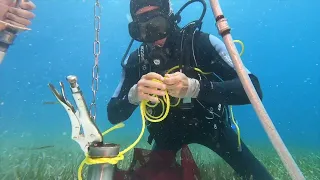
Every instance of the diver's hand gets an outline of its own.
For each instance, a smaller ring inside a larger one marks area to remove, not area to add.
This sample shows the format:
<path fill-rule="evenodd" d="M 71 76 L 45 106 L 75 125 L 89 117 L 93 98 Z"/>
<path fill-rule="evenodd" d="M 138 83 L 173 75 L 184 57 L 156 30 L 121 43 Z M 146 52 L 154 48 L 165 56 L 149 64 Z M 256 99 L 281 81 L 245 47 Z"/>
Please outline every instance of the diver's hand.
<path fill-rule="evenodd" d="M 167 86 L 168 94 L 173 97 L 180 98 L 184 98 L 187 92 L 188 88 L 188 78 L 184 73 L 178 72 L 176 72 L 172 74 L 167 74 L 166 73 L 164 82 Z"/>
<path fill-rule="evenodd" d="M 177 73 L 170 74 L 166 74 L 165 77 L 164 82 L 167 86 L 168 94 L 173 97 L 180 98 L 187 98 L 185 97 L 191 98 L 195 98 L 197 97 L 200 90 L 200 86 L 199 81 L 195 79 L 189 78 L 183 73 L 179 72 L 175 72 Z"/>
<path fill-rule="evenodd" d="M 145 100 L 150 101 L 154 103 L 158 103 L 159 101 L 157 97 L 151 95 L 164 96 L 165 94 L 166 89 L 166 85 L 162 83 L 160 83 L 164 81 L 164 77 L 156 73 L 152 72 L 142 76 L 138 83 L 131 88 L 129 92 L 129 101 L 134 104 L 138 104 L 136 103 Z M 153 81 L 156 80 L 158 81 Z M 159 81 L 161 82 L 156 82 Z"/>
<path fill-rule="evenodd" d="M 30 25 L 31 24 L 31 20 L 35 17 L 34 13 L 30 12 L 36 7 L 35 4 L 28 0 L 22 0 L 22 1 L 17 9 L 15 6 L 17 1 L 10 0 L 0 0 L 0 20 L 20 27 L 26 27 Z M 1 28 L 0 26 L 0 30 L 2 30 Z"/>

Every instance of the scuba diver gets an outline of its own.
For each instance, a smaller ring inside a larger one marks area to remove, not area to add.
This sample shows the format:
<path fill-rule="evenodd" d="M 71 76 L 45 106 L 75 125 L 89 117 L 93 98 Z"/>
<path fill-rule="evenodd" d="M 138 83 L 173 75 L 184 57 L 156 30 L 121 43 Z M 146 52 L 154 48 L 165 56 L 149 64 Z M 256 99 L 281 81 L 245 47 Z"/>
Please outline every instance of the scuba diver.
<path fill-rule="evenodd" d="M 231 128 L 229 106 L 251 104 L 239 79 L 223 42 L 215 36 L 201 31 L 202 20 L 205 14 L 206 6 L 203 0 L 188 1 L 178 12 L 174 14 L 169 0 L 130 0 L 130 11 L 133 21 L 128 24 L 129 32 L 132 39 L 143 43 L 126 58 L 132 44 L 132 40 L 122 61 L 123 71 L 122 78 L 114 94 L 110 100 L 107 107 L 109 121 L 113 124 L 117 124 L 126 120 L 130 117 L 141 101 L 146 100 L 153 103 L 159 103 L 161 98 L 168 92 L 171 101 L 175 101 L 178 105 L 171 108 L 169 114 L 163 121 L 156 123 L 147 122 L 147 127 L 150 134 L 148 141 L 150 145 L 154 141 L 153 151 L 164 150 L 178 152 L 184 145 L 194 143 L 202 145 L 212 150 L 222 158 L 244 179 L 250 179 L 269 180 L 273 178 L 265 168 L 242 141 L 238 144 L 237 133 Z M 182 28 L 177 25 L 181 19 L 180 14 L 183 9 L 190 4 L 198 1 L 204 6 L 202 14 L 199 20 L 193 21 Z M 261 99 L 262 93 L 258 78 L 248 70 L 249 76 Z M 147 112 L 153 116 L 159 116 L 162 112 L 161 107 L 157 106 L 153 108 L 148 107 Z M 167 73 L 173 67 L 177 67 L 174 72 Z"/>

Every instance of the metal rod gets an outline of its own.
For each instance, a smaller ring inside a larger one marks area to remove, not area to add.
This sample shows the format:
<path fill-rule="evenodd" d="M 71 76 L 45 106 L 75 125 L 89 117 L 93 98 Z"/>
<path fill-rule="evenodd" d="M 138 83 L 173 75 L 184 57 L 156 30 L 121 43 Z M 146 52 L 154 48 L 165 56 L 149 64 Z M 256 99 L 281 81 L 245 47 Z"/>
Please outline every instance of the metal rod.
<path fill-rule="evenodd" d="M 292 157 L 288 150 L 277 131 L 261 101 L 247 73 L 245 69 L 239 54 L 234 44 L 232 37 L 230 33 L 230 28 L 227 21 L 224 17 L 218 0 L 210 0 L 211 7 L 215 16 L 218 30 L 221 36 L 222 36 L 232 60 L 238 75 L 249 99 L 254 108 L 255 111 L 258 116 L 261 123 L 270 140 L 281 159 L 283 163 L 290 175 L 293 180 L 303 180 L 305 179 L 302 173 Z"/>

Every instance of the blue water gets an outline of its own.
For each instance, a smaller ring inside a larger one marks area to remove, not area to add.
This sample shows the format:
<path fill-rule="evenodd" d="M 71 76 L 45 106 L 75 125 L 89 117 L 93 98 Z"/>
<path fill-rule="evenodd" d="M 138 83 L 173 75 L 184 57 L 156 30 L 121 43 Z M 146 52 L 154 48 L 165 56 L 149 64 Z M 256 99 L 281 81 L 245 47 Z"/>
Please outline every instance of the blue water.
<path fill-rule="evenodd" d="M 242 40 L 245 45 L 245 52 L 242 59 L 247 68 L 259 77 L 264 95 L 263 103 L 285 143 L 291 148 L 315 149 L 320 147 L 320 58 L 319 51 L 320 35 L 320 20 L 317 15 L 320 7 L 320 1 L 310 0 L 280 0 L 264 1 L 244 0 L 242 1 L 220 1 L 221 5 L 232 29 L 233 38 Z M 6 56 L 4 61 L 0 66 L 0 133 L 1 141 L 20 143 L 33 143 L 39 139 L 45 138 L 49 144 L 56 138 L 64 138 L 71 143 L 75 143 L 70 138 L 71 129 L 68 117 L 61 105 L 43 105 L 42 101 L 52 101 L 56 100 L 46 84 L 53 83 L 57 88 L 62 80 L 67 86 L 66 76 L 72 74 L 77 76 L 88 103 L 92 100 L 91 83 L 91 71 L 94 59 L 93 52 L 94 29 L 93 22 L 93 1 L 84 1 L 77 0 L 58 1 L 48 0 L 44 1 L 34 0 L 38 8 L 34 11 L 36 16 L 31 25 L 32 30 L 20 34 Z M 128 21 L 126 15 L 129 11 L 128 1 L 110 1 L 102 1 L 101 32 L 100 80 L 97 105 L 98 106 L 97 123 L 100 129 L 104 130 L 112 125 L 107 121 L 106 106 L 120 79 L 121 73 L 120 61 L 130 39 L 127 28 Z M 243 138 L 247 141 L 259 143 L 270 143 L 252 107 L 248 106 L 234 107 L 235 115 L 240 125 Z M 141 119 L 138 110 L 126 123 L 127 132 L 118 135 L 124 137 L 135 137 L 140 131 Z M 207 0 L 208 7 L 202 30 L 217 35 L 212 12 Z M 183 24 L 200 16 L 201 7 L 187 8 L 183 15 Z M 185 1 L 173 2 L 173 9 L 177 10 Z M 70 91 L 66 88 L 68 98 L 72 99 Z M 134 47 L 139 46 L 136 42 Z"/>

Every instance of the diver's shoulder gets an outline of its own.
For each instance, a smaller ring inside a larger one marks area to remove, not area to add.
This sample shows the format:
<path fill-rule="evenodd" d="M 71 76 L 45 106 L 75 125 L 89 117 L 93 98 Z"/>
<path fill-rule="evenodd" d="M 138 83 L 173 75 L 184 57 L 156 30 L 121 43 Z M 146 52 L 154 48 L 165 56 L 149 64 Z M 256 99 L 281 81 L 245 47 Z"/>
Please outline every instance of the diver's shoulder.
<path fill-rule="evenodd" d="M 210 39 L 213 38 L 218 38 L 218 37 L 212 34 L 206 32 L 200 31 L 199 30 L 196 36 L 195 35 L 196 41 L 206 43 L 210 43 Z"/>
<path fill-rule="evenodd" d="M 220 48 L 225 45 L 224 44 L 222 40 L 218 37 L 212 34 L 205 32 L 199 31 L 197 34 L 196 38 L 195 36 L 195 41 L 197 46 L 204 50 L 209 50 L 207 49 L 215 48 L 217 50 L 216 48 L 218 47 Z"/>
<path fill-rule="evenodd" d="M 132 52 L 130 54 L 125 61 L 125 64 L 131 66 L 136 65 L 138 62 L 138 49 L 137 49 Z"/>
<path fill-rule="evenodd" d="M 210 40 L 210 35 L 212 35 L 206 32 L 200 31 L 199 31 L 195 34 L 194 39 L 194 43 L 195 41 L 194 45 L 196 49 L 201 49 L 202 51 L 207 49 L 210 48 L 211 45 Z"/>

